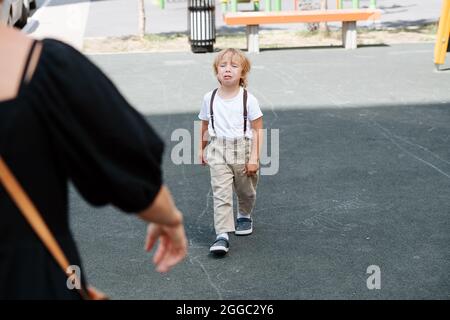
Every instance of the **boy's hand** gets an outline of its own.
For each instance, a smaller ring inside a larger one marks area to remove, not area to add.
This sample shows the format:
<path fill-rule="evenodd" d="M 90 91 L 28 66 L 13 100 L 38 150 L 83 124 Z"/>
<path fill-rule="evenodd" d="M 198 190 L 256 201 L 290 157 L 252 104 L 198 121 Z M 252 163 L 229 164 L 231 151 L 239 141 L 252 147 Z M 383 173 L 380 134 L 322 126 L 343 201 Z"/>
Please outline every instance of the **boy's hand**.
<path fill-rule="evenodd" d="M 248 177 L 256 175 L 259 168 L 259 166 L 258 162 L 255 163 L 251 162 L 250 162 L 245 165 L 244 173 L 245 173 Z"/>
<path fill-rule="evenodd" d="M 199 160 L 202 166 L 205 166 L 207 163 L 206 157 L 204 151 L 205 150 L 200 150 L 198 157 L 199 157 Z"/>

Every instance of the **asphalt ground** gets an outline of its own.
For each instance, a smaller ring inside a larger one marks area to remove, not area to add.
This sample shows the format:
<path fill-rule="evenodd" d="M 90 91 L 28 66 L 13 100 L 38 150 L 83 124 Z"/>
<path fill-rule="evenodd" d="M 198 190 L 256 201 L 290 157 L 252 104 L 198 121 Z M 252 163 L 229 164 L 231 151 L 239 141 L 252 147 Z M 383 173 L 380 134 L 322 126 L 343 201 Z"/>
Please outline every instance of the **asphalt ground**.
<path fill-rule="evenodd" d="M 213 220 L 213 202 L 208 169 L 194 164 L 174 165 L 170 154 L 179 141 L 171 141 L 172 132 L 181 128 L 192 132 L 203 94 L 216 86 L 211 67 L 213 54 L 195 55 L 190 53 L 97 55 L 89 57 L 109 75 L 132 104 L 146 116 L 166 142 L 164 161 L 164 178 L 184 216 L 189 245 L 189 256 L 168 274 L 160 275 L 153 268 L 150 255 L 143 251 L 146 224 L 111 207 L 92 208 L 72 188 L 70 197 L 71 223 L 89 280 L 116 299 L 208 300 L 317 299 L 450 299 L 450 124 L 450 70 L 448 62 L 440 73 L 433 70 L 433 47 L 430 43 L 390 46 L 362 47 L 352 51 L 336 48 L 269 50 L 250 57 L 253 64 L 249 89 L 260 101 L 264 115 L 265 127 L 270 131 L 268 151 L 272 153 L 272 165 L 276 163 L 276 145 L 279 149 L 279 166 L 276 174 L 261 176 L 254 215 L 254 233 L 246 237 L 232 236 L 229 254 L 219 259 L 210 255 L 208 249 L 214 237 Z M 380 273 L 380 289 L 368 289 L 369 266 L 378 266 Z M 275 138 L 275 130 L 279 130 L 279 142 Z"/>

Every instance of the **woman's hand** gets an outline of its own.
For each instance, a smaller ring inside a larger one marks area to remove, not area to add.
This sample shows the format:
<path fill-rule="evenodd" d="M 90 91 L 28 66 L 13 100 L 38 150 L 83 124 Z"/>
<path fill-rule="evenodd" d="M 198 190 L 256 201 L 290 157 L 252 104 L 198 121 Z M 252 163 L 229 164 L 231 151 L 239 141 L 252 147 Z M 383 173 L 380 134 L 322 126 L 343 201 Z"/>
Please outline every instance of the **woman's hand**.
<path fill-rule="evenodd" d="M 159 240 L 159 244 L 153 258 L 153 262 L 156 266 L 156 271 L 163 273 L 170 271 L 170 269 L 182 260 L 183 260 L 187 253 L 187 241 L 183 224 L 181 222 L 175 225 L 164 225 L 153 223 L 148 224 L 145 248 L 147 251 L 151 251 L 158 239 Z"/>

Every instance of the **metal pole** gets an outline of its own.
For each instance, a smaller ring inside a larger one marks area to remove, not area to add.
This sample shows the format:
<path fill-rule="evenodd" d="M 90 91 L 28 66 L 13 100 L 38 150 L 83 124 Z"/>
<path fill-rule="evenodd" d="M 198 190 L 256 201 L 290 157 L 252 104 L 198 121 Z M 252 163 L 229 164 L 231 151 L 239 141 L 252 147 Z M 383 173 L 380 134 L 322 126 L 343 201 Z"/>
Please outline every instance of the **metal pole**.
<path fill-rule="evenodd" d="M 227 12 L 228 6 L 228 0 L 221 0 L 221 9 L 223 14 Z"/>
<path fill-rule="evenodd" d="M 352 0 L 352 5 L 353 9 L 358 9 L 359 7 L 359 0 Z"/>
<path fill-rule="evenodd" d="M 274 11 L 281 11 L 281 0 L 275 0 L 275 4 Z"/>
<path fill-rule="evenodd" d="M 449 44 L 450 30 L 450 0 L 444 0 L 443 2 L 436 39 L 434 51 L 434 62 L 438 70 L 439 65 L 444 64 L 447 50 Z"/>
<path fill-rule="evenodd" d="M 254 11 L 259 11 L 260 9 L 260 4 L 259 0 L 255 0 L 253 1 L 254 7 Z"/>
<path fill-rule="evenodd" d="M 265 0 L 265 11 L 267 12 L 272 11 L 271 6 L 271 0 Z"/>
<path fill-rule="evenodd" d="M 231 10 L 229 11 L 233 12 L 237 12 L 237 0 L 231 0 Z"/>
<path fill-rule="evenodd" d="M 338 9 L 342 9 L 343 7 L 343 0 L 336 0 L 336 8 Z"/>

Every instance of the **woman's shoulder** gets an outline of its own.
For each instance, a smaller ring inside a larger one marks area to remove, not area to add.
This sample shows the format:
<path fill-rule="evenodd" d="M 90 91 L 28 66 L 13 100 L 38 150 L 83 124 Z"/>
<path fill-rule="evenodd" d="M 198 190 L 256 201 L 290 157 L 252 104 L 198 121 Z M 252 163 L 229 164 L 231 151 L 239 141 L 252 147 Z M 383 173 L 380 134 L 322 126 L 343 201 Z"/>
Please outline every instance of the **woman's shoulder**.
<path fill-rule="evenodd" d="M 48 51 L 49 50 L 63 52 L 68 52 L 79 51 L 73 47 L 69 44 L 57 39 L 53 38 L 45 38 L 41 40 L 40 40 L 44 45 Z"/>
<path fill-rule="evenodd" d="M 42 49 L 42 53 L 44 57 L 50 60 L 51 64 L 55 64 L 61 67 L 61 65 L 71 66 L 75 66 L 81 63 L 86 63 L 87 60 L 82 53 L 75 48 L 69 44 L 59 40 L 52 38 L 45 38 L 39 41 L 43 44 Z"/>
<path fill-rule="evenodd" d="M 53 75 L 52 79 L 58 79 L 70 86 L 79 81 L 84 83 L 89 82 L 96 81 L 100 78 L 105 78 L 102 72 L 90 58 L 86 56 L 76 48 L 65 42 L 51 38 L 46 38 L 42 40 L 42 63 L 47 72 L 49 72 Z"/>

